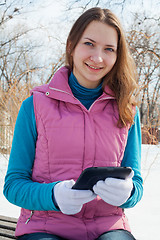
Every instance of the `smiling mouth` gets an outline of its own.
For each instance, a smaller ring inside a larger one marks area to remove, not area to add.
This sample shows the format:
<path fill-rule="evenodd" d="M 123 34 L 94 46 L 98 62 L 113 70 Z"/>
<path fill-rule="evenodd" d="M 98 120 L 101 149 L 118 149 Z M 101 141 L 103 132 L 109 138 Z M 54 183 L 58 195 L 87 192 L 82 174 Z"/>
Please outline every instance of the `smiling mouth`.
<path fill-rule="evenodd" d="M 92 69 L 99 70 L 103 68 L 104 67 L 95 67 L 90 65 L 86 63 L 85 64 Z"/>

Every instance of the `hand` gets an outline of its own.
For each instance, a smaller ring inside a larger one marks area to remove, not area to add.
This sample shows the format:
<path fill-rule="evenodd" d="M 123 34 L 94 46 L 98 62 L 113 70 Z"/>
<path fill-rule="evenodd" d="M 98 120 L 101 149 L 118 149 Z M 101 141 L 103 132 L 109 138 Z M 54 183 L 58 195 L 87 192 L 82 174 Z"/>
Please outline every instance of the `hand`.
<path fill-rule="evenodd" d="M 78 190 L 72 189 L 73 184 L 74 186 L 75 181 L 73 180 L 65 180 L 67 181 L 63 181 L 56 184 L 54 188 L 54 197 L 56 202 L 62 213 L 70 215 L 73 214 L 75 214 L 81 211 L 83 204 L 92 201 L 95 197 L 96 199 L 96 196 L 92 191 L 88 190 Z"/>
<path fill-rule="evenodd" d="M 124 180 L 115 178 L 106 178 L 105 181 L 99 181 L 93 186 L 93 190 L 95 194 L 99 195 L 105 202 L 114 206 L 119 206 L 123 204 L 127 201 L 131 194 L 133 187 L 132 176 L 133 178 L 134 174 L 133 169 L 132 171 L 128 177 Z"/>

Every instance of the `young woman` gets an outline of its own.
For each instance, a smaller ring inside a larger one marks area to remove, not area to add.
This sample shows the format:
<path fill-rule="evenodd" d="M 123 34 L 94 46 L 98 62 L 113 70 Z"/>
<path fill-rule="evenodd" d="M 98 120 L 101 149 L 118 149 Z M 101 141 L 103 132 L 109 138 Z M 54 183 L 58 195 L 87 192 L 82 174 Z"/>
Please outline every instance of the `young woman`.
<path fill-rule="evenodd" d="M 10 202 L 22 208 L 16 231 L 16 235 L 19 240 L 44 240 L 48 239 L 91 240 L 97 239 L 102 240 L 112 239 L 121 240 L 128 240 L 135 239 L 132 234 L 123 209 L 133 207 L 141 199 L 143 190 L 140 168 L 141 162 L 141 133 L 138 109 L 135 105 L 133 95 L 137 87 L 133 61 L 129 53 L 125 37 L 121 26 L 115 15 L 107 9 L 91 8 L 80 16 L 73 26 L 68 37 L 66 47 L 66 65 L 57 71 L 50 83 L 36 88 L 31 91 L 31 96 L 23 102 L 17 118 L 7 174 L 5 179 L 4 194 Z M 128 178 L 124 179 L 108 178 L 104 181 L 99 181 L 94 185 L 93 190 L 76 190 L 71 188 L 83 170 L 91 166 L 102 167 L 117 167 L 121 166 L 129 167 L 133 170 Z"/>

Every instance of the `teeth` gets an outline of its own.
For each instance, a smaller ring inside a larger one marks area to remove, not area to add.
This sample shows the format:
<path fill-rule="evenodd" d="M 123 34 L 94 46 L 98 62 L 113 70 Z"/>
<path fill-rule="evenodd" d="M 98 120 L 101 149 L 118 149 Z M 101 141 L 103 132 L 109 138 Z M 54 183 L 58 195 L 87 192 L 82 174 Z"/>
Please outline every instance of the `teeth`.
<path fill-rule="evenodd" d="M 98 68 L 91 66 L 87 64 L 90 68 L 94 69 L 98 70 L 96 69 L 102 69 L 100 67 Z"/>
<path fill-rule="evenodd" d="M 90 68 L 95 69 L 101 69 L 99 68 L 95 68 L 97 67 L 90 66 Z"/>

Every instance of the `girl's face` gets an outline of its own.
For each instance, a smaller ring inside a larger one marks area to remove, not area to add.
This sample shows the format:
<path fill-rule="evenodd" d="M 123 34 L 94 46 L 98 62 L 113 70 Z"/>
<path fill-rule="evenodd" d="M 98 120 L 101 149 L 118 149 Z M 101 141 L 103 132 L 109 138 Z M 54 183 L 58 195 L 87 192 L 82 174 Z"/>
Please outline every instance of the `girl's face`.
<path fill-rule="evenodd" d="M 92 21 L 87 27 L 75 48 L 72 54 L 73 60 L 73 73 L 77 79 L 79 84 L 87 88 L 96 88 L 100 83 L 103 77 L 111 70 L 115 63 L 117 58 L 117 53 L 118 35 L 116 30 L 112 27 L 106 24 L 96 21 Z"/>

